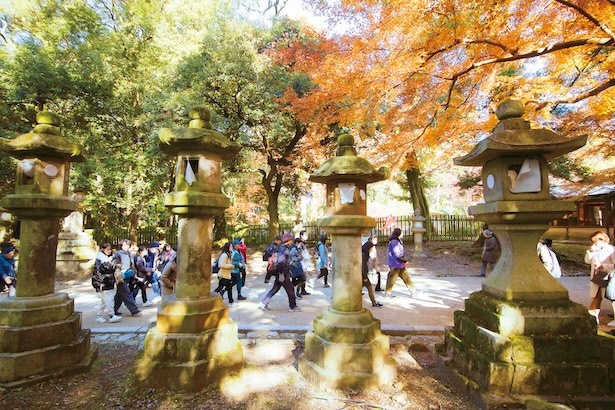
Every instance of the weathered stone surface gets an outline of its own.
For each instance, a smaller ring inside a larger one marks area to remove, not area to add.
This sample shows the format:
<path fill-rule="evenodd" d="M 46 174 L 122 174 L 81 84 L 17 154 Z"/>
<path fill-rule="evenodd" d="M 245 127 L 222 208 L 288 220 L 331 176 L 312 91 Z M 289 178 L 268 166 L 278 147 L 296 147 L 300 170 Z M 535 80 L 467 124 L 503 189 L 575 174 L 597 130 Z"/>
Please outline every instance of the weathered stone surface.
<path fill-rule="evenodd" d="M 395 364 L 389 355 L 389 339 L 380 332 L 380 321 L 374 319 L 370 311 L 362 308 L 361 253 L 361 234 L 375 225 L 375 220 L 366 216 L 366 184 L 385 178 L 383 172 L 374 170 L 367 160 L 357 157 L 353 136 L 345 134 L 338 138 L 339 146 L 335 157 L 327 161 L 310 176 L 311 181 L 327 183 L 327 216 L 319 219 L 318 223 L 326 232 L 334 237 L 333 257 L 334 265 L 332 306 L 314 320 L 314 331 L 306 334 L 304 342 L 304 353 L 298 362 L 298 370 L 307 380 L 316 386 L 338 388 L 376 388 L 393 380 L 396 374 Z"/>

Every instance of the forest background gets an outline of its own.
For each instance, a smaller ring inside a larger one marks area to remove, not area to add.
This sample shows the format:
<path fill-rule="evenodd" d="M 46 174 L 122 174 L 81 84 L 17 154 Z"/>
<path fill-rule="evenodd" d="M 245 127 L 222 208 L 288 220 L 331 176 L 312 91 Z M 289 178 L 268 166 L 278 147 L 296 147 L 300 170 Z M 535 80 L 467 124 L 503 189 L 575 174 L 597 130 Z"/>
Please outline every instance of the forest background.
<path fill-rule="evenodd" d="M 72 166 L 71 190 L 83 192 L 87 227 L 104 230 L 115 227 L 168 226 L 174 222 L 163 204 L 164 194 L 173 188 L 175 160 L 159 150 L 157 134 L 162 127 L 186 127 L 189 108 L 203 104 L 212 110 L 214 127 L 242 146 L 240 154 L 224 164 L 223 191 L 233 201 L 225 216 L 216 220 L 216 232 L 224 232 L 227 224 L 238 226 L 268 221 L 272 237 L 283 220 L 312 220 L 324 212 L 323 187 L 308 181 L 309 173 L 334 154 L 336 137 L 344 131 L 354 135 L 360 155 L 369 159 L 375 167 L 386 166 L 391 170 L 389 180 L 372 185 L 368 193 L 370 216 L 435 212 L 463 214 L 468 205 L 481 201 L 479 169 L 454 168 L 451 158 L 465 154 L 495 126 L 495 105 L 508 97 L 524 102 L 527 120 L 535 127 L 547 127 L 569 137 L 587 134 L 588 146 L 549 163 L 555 193 L 561 197 L 582 196 L 588 189 L 615 180 L 615 0 L 470 1 L 466 0 L 304 0 L 299 2 L 310 17 L 294 21 L 285 16 L 290 0 L 212 0 L 197 2 L 182 0 L 20 0 L 0 2 L 0 137 L 13 138 L 32 129 L 37 111 L 52 110 L 63 118 L 63 136 L 83 145 L 87 161 Z M 1 197 L 14 190 L 15 161 L 0 154 Z"/>

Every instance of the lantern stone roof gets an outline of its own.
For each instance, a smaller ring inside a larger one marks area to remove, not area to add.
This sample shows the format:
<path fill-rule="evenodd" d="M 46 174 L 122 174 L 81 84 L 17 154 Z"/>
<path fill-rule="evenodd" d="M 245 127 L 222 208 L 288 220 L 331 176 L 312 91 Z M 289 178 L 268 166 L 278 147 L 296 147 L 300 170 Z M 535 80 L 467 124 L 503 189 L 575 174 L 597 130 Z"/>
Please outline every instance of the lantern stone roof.
<path fill-rule="evenodd" d="M 332 179 L 340 179 L 364 181 L 368 183 L 376 182 L 385 179 L 386 169 L 375 170 L 369 161 L 363 158 L 357 156 L 357 152 L 354 143 L 354 137 L 348 134 L 341 134 L 337 140 L 338 146 L 335 157 L 329 159 L 322 164 L 309 178 L 312 182 L 325 183 Z"/>
<path fill-rule="evenodd" d="M 242 149 L 240 145 L 231 141 L 225 136 L 211 127 L 211 115 L 209 110 L 203 107 L 196 107 L 191 109 L 189 114 L 190 120 L 188 128 L 176 130 L 172 130 L 168 128 L 164 128 L 159 131 L 159 144 L 162 151 L 172 155 L 180 155 L 183 153 L 205 151 L 214 152 L 220 155 L 224 159 L 229 159 L 238 153 Z"/>
<path fill-rule="evenodd" d="M 531 129 L 529 122 L 521 118 L 524 113 L 524 107 L 522 103 L 515 100 L 507 99 L 498 106 L 496 114 L 500 121 L 488 137 L 478 142 L 470 153 L 462 157 L 454 158 L 454 165 L 471 166 L 481 166 L 494 158 L 513 155 L 518 156 L 542 155 L 547 159 L 555 158 L 584 146 L 587 139 L 586 135 L 573 138 L 567 138 L 547 129 Z"/>
<path fill-rule="evenodd" d="M 57 114 L 47 111 L 37 113 L 36 118 L 37 124 L 31 132 L 19 136 L 13 139 L 0 138 L 0 150 L 4 151 L 18 159 L 26 159 L 36 157 L 48 157 L 68 159 L 72 162 L 79 162 L 84 160 L 82 153 L 82 148 L 80 144 L 70 142 L 61 136 L 61 122 L 60 118 Z"/>

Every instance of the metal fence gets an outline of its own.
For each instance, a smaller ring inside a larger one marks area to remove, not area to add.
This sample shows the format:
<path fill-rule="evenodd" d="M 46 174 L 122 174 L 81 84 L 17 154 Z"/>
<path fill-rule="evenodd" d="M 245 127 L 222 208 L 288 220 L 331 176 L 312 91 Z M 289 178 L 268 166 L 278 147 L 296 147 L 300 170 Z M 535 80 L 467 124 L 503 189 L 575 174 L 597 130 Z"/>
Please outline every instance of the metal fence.
<path fill-rule="evenodd" d="M 425 240 L 436 241 L 471 241 L 477 239 L 482 231 L 483 223 L 470 216 L 444 215 L 430 216 L 430 221 L 423 222 L 426 229 L 429 222 L 430 227 L 425 235 Z M 267 243 L 268 233 L 268 224 L 262 224 L 237 227 L 228 226 L 226 237 L 230 239 L 237 237 L 242 237 L 248 245 L 254 245 Z M 137 244 L 148 244 L 156 240 L 165 240 L 174 245 L 177 241 L 177 225 L 169 227 L 142 227 L 137 230 Z M 125 228 L 116 228 L 105 232 L 94 231 L 94 238 L 99 245 L 106 242 L 116 245 L 120 239 L 129 238 L 129 230 Z M 377 224 L 368 234 L 378 236 L 379 241 L 386 241 L 393 230 L 390 218 L 375 218 Z M 402 215 L 394 218 L 394 226 L 400 228 L 405 238 L 410 242 L 412 235 L 412 215 Z M 301 229 L 307 230 L 311 241 L 316 241 L 324 231 L 317 224 L 315 220 L 302 225 Z M 294 224 L 281 222 L 278 234 L 281 235 L 285 232 L 292 232 L 296 229 Z"/>

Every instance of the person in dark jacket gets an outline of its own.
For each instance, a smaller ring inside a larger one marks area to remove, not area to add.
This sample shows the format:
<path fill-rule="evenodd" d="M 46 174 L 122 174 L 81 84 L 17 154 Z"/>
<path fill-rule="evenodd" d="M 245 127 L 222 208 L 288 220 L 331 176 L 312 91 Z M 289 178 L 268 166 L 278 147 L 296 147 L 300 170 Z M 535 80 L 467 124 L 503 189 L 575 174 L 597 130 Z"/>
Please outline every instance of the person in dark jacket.
<path fill-rule="evenodd" d="M 289 311 L 294 312 L 302 311 L 301 309 L 296 303 L 296 298 L 294 288 L 291 282 L 290 265 L 290 251 L 293 241 L 293 236 L 289 234 L 284 234 L 282 238 L 282 242 L 276 254 L 276 262 L 278 274 L 273 287 L 267 294 L 258 307 L 263 310 L 270 310 L 268 305 L 272 297 L 279 291 L 281 287 L 284 287 L 289 300 Z"/>
<path fill-rule="evenodd" d="M 135 300 L 140 289 L 144 308 L 153 305 L 152 301 L 148 301 L 147 294 L 147 284 L 154 271 L 153 267 L 147 267 L 147 263 L 145 258 L 148 254 L 148 248 L 143 245 L 138 247 L 138 251 L 134 259 L 135 276 L 128 281 L 129 289 Z"/>
<path fill-rule="evenodd" d="M 362 245 L 362 283 L 363 287 L 367 288 L 369 297 L 372 303 L 372 307 L 380 307 L 383 305 L 376 301 L 373 288 L 371 283 L 368 277 L 368 265 L 370 258 L 370 253 L 375 249 L 375 245 L 377 242 L 377 236 L 370 236 L 366 242 L 366 243 Z M 380 279 L 380 273 L 377 277 Z M 378 285 L 381 285 L 379 280 Z"/>
<path fill-rule="evenodd" d="M 407 270 L 409 263 L 403 254 L 405 253 L 403 243 L 401 239 L 402 233 L 400 228 L 395 228 L 391 236 L 390 235 L 387 251 L 387 259 L 390 270 L 388 275 L 384 295 L 390 297 L 393 286 L 400 276 L 410 292 L 410 297 L 419 292 L 416 288 Z"/>
<path fill-rule="evenodd" d="M 277 262 L 274 261 L 276 253 L 280 246 L 282 242 L 282 236 L 276 236 L 273 241 L 265 250 L 263 257 L 263 261 L 267 261 L 266 275 L 264 283 L 269 283 L 271 276 L 277 276 L 277 267 L 276 269 Z"/>
<path fill-rule="evenodd" d="M 491 271 L 494 265 L 497 261 L 499 256 L 499 244 L 492 231 L 488 229 L 483 230 L 483 235 L 485 239 L 484 242 L 482 254 L 482 264 L 480 276 L 485 278 L 488 266 Z"/>
<path fill-rule="evenodd" d="M 92 278 L 92 284 L 96 291 L 99 298 L 99 304 L 97 313 L 96 322 L 101 323 L 106 323 L 106 315 L 110 316 L 109 322 L 112 323 L 119 322 L 122 316 L 114 315 L 108 305 L 106 299 L 106 291 L 114 289 L 115 283 L 115 268 L 111 262 L 112 248 L 108 242 L 102 245 L 100 250 L 96 257 Z"/>

